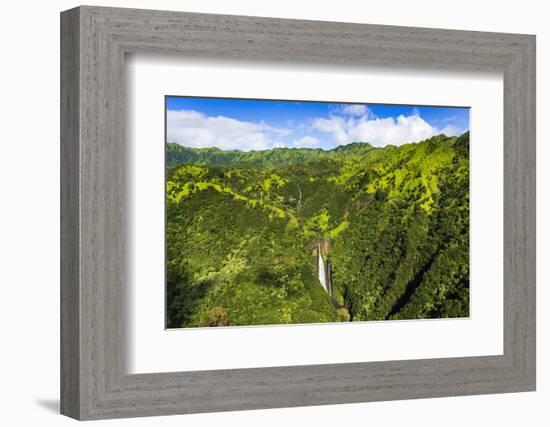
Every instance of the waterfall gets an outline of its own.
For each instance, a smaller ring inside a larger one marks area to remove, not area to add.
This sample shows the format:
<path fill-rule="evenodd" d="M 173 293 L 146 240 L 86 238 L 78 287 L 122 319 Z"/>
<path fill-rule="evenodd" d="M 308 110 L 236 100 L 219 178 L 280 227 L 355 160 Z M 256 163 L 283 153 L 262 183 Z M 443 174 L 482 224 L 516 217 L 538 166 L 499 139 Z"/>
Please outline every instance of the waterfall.
<path fill-rule="evenodd" d="M 323 258 L 321 254 L 320 245 L 320 243 L 318 243 L 318 274 L 319 280 L 321 284 L 327 293 L 328 293 L 327 281 L 326 272 L 325 266 Z"/>

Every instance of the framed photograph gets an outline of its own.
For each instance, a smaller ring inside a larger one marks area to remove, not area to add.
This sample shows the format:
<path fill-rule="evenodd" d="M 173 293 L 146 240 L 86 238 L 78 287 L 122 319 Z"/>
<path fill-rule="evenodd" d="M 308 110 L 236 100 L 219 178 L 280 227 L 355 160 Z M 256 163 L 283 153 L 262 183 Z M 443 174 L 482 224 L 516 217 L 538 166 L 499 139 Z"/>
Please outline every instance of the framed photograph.
<path fill-rule="evenodd" d="M 61 233 L 61 412 L 81 420 L 329 404 L 535 390 L 535 36 L 369 25 L 82 6 L 61 14 Z"/>
<path fill-rule="evenodd" d="M 167 96 L 165 105 L 166 123 L 166 328 L 242 326 L 470 317 L 469 275 L 469 108 L 253 99 L 232 99 Z"/>

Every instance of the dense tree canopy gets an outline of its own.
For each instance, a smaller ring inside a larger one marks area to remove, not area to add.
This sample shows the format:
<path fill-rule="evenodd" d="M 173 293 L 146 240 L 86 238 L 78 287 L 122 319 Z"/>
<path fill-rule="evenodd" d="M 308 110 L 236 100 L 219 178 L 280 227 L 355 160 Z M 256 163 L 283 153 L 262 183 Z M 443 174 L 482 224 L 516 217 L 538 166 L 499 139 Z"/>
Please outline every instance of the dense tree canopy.
<path fill-rule="evenodd" d="M 440 135 L 424 141 L 396 147 L 374 148 L 366 143 L 353 143 L 328 151 L 317 149 L 279 149 L 251 152 L 185 148 L 175 144 L 167 144 L 167 326 L 172 327 L 297 323 L 452 317 L 469 316 L 469 137 L 467 133 L 458 138 Z M 325 256 L 332 260 L 333 297 L 324 291 L 316 276 L 316 248 L 322 239 Z"/>

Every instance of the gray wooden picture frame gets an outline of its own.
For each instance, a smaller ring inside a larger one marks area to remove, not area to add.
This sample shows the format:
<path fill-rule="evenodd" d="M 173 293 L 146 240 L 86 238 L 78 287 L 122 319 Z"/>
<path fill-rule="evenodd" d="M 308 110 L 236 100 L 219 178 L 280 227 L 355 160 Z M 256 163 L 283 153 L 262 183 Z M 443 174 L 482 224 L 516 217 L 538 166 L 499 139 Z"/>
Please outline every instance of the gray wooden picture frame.
<path fill-rule="evenodd" d="M 82 420 L 313 405 L 526 391 L 535 389 L 535 36 L 525 35 L 371 25 L 82 6 L 61 13 L 61 413 Z M 125 209 L 126 168 L 124 60 L 127 53 L 175 54 L 190 57 L 211 57 L 229 59 L 254 59 L 353 66 L 370 65 L 421 67 L 456 70 L 488 70 L 504 73 L 504 318 L 503 355 L 416 360 L 127 375 L 125 361 L 125 286 L 127 274 Z"/>

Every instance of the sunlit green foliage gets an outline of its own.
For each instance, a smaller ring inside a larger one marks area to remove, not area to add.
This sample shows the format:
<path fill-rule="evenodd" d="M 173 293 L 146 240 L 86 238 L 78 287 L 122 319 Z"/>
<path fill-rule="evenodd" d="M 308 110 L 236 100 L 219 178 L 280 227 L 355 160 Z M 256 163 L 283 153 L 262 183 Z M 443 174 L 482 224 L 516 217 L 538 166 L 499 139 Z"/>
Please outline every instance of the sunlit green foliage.
<path fill-rule="evenodd" d="M 185 327 L 453 317 L 469 316 L 469 137 L 467 133 L 458 138 L 440 135 L 422 142 L 395 147 L 375 148 L 365 143 L 354 143 L 328 151 L 313 149 L 280 149 L 252 152 L 184 148 L 176 144 L 167 144 L 166 201 L 167 205 L 167 325 L 172 328 Z M 333 265 L 333 297 L 328 296 L 317 279 L 316 247 L 319 241 L 331 242 L 325 250 Z"/>

